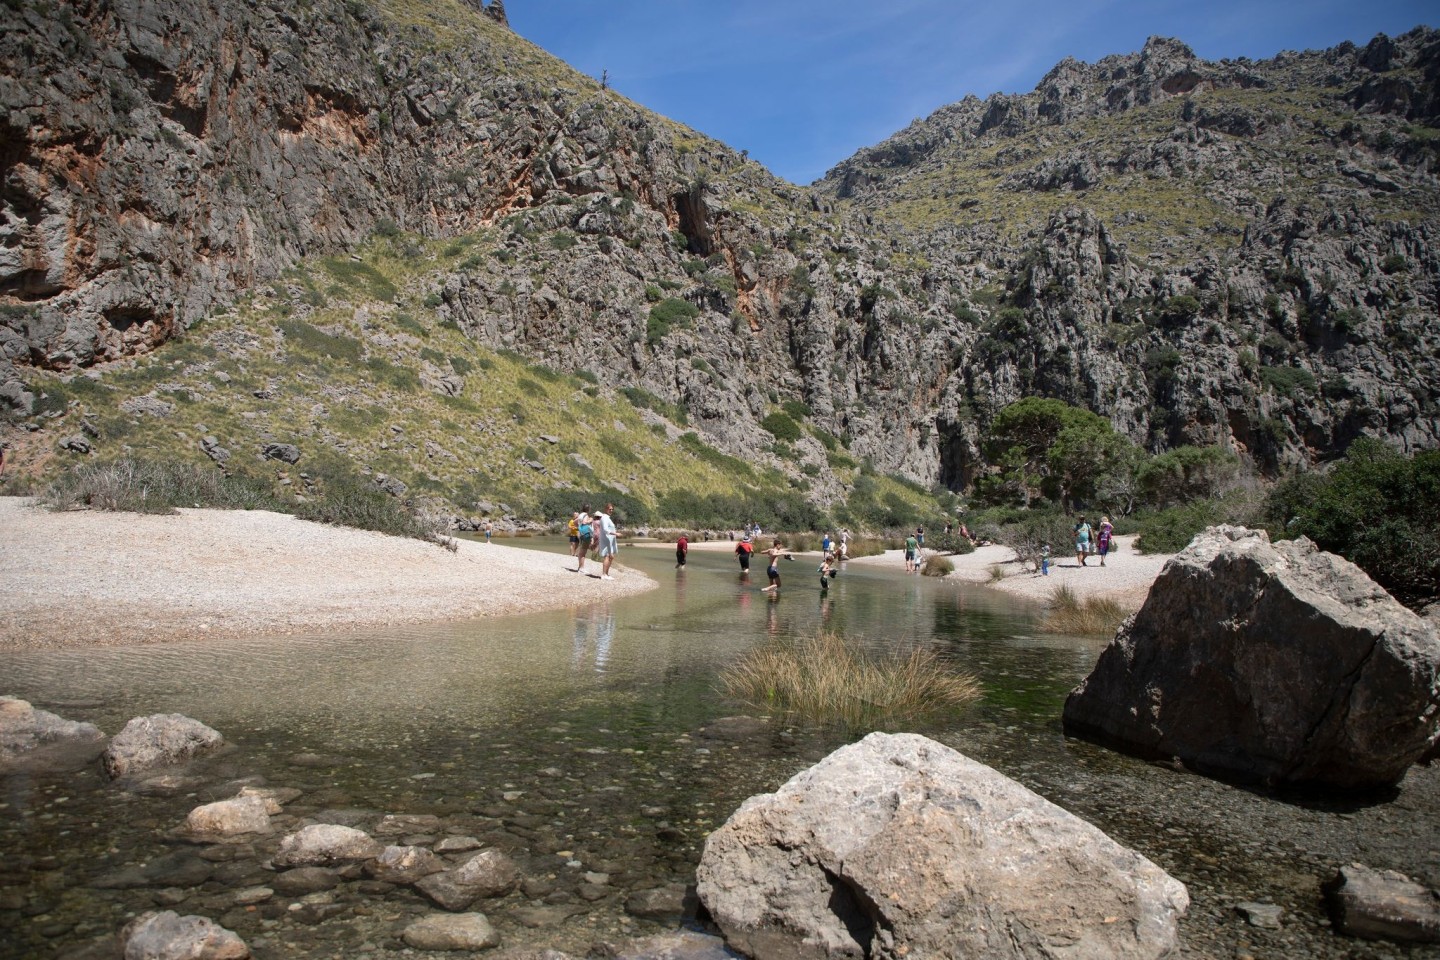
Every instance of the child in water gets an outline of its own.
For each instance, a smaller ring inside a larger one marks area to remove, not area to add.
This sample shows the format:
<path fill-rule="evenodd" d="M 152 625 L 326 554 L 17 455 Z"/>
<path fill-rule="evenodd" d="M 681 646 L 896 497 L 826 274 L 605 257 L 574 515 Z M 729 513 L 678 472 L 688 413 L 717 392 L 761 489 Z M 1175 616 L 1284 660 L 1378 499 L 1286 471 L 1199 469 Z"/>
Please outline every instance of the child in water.
<path fill-rule="evenodd" d="M 827 551 L 824 555 L 822 563 L 818 569 L 820 576 L 820 587 L 823 592 L 827 591 L 829 586 L 829 581 L 835 577 L 837 572 L 835 568 L 836 558 L 832 552 Z"/>

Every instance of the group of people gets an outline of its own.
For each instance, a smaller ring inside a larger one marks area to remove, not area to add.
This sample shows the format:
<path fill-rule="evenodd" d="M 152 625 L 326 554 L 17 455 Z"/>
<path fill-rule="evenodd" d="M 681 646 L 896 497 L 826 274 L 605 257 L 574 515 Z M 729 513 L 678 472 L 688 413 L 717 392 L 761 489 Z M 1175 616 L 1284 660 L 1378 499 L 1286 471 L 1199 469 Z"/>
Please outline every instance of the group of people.
<path fill-rule="evenodd" d="M 1102 516 L 1098 527 L 1092 527 L 1081 514 L 1074 528 L 1075 547 L 1078 564 L 1085 567 L 1089 555 L 1098 554 L 1101 566 L 1106 566 L 1106 557 L 1109 551 L 1113 536 L 1113 526 L 1107 516 Z"/>
<path fill-rule="evenodd" d="M 592 512 L 588 502 L 574 513 L 568 524 L 568 532 L 571 554 L 577 561 L 576 572 L 583 573 L 587 556 L 592 551 L 601 564 L 600 580 L 615 580 L 610 572 L 613 560 L 618 550 L 617 528 L 613 519 L 614 505 L 608 503 L 603 510 Z"/>

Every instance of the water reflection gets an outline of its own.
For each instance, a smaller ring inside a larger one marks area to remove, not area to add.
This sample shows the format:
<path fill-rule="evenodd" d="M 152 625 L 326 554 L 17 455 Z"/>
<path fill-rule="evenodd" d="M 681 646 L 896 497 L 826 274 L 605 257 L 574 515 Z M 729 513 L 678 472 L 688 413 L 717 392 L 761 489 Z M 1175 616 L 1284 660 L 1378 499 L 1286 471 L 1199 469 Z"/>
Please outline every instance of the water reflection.
<path fill-rule="evenodd" d="M 614 639 L 615 625 L 615 616 L 608 603 L 591 605 L 587 610 L 577 610 L 574 615 L 574 624 L 572 650 L 572 667 L 576 669 L 592 668 L 597 675 L 605 673 Z"/>
<path fill-rule="evenodd" d="M 608 863 L 635 888 L 690 880 L 704 834 L 753 793 L 768 791 L 833 748 L 861 734 L 779 718 L 759 737 L 737 741 L 709 738 L 704 731 L 719 718 L 753 712 L 723 698 L 718 673 L 756 643 L 829 629 L 880 652 L 927 648 L 981 680 L 985 697 L 974 707 L 904 727 L 930 735 L 1017 779 L 1143 851 L 1186 882 L 1222 877 L 1217 850 L 1244 850 L 1214 895 L 1191 911 L 1197 917 L 1221 915 L 1235 899 L 1271 899 L 1297 911 L 1317 912 L 1292 875 L 1303 861 L 1290 849 L 1272 858 L 1247 846 L 1247 835 L 1279 838 L 1296 818 L 1285 805 L 1234 791 L 1063 739 L 1059 718 L 1065 695 L 1091 668 L 1104 642 L 1038 634 L 1034 609 L 986 591 L 879 568 L 848 565 L 823 593 L 814 577 L 794 575 L 775 596 L 738 574 L 732 554 L 691 550 L 686 568 L 675 570 L 670 549 L 627 549 L 623 562 L 653 575 L 661 586 L 647 595 L 515 618 L 357 633 L 76 651 L 28 651 L 0 655 L 7 692 L 114 734 L 131 716 L 181 712 L 217 728 L 234 746 L 226 770 L 303 790 L 311 806 L 469 817 L 465 827 L 530 857 L 533 869 L 552 872 L 557 850 L 587 864 Z M 82 888 L 100 864 L 137 863 L 166 852 L 164 837 L 195 803 L 194 797 L 125 797 L 92 774 L 52 785 L 7 781 L 0 845 L 17 864 L 60 857 L 66 883 Z M 153 906 L 147 891 L 102 891 L 51 903 L 25 870 L 0 885 L 19 889 L 27 909 L 53 909 L 41 950 L 35 925 L 15 910 L 0 910 L 0 957 L 53 956 L 61 945 L 122 926 L 124 917 Z M 1333 832 L 1344 852 L 1383 868 L 1403 866 L 1406 847 L 1362 849 L 1386 830 L 1307 814 L 1302 841 Z M 586 935 L 629 924 L 619 895 L 584 905 Z M 507 926 L 507 942 L 555 942 L 517 922 Z M 327 957 L 359 946 L 359 940 L 285 955 Z M 565 556 L 564 542 L 532 545 Z M 496 922 L 505 926 L 507 905 L 496 905 Z M 1285 880 L 1261 876 L 1268 862 Z"/>

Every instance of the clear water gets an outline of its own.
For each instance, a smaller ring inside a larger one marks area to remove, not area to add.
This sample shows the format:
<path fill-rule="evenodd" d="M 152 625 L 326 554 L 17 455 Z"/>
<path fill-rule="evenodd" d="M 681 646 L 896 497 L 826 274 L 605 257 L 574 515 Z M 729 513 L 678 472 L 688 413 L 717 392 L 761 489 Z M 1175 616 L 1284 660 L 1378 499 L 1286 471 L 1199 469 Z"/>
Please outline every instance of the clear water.
<path fill-rule="evenodd" d="M 94 889 L 94 879 L 176 849 L 166 832 L 224 779 L 253 776 L 307 791 L 294 808 L 299 815 L 329 808 L 440 815 L 450 832 L 470 833 L 513 852 L 538 888 L 481 906 L 511 943 L 582 944 L 601 934 L 641 933 L 666 926 L 626 915 L 627 892 L 691 880 L 703 838 L 749 795 L 772 789 L 837 746 L 865 734 L 779 718 L 761 735 L 735 741 L 708 737 L 703 728 L 718 718 L 756 712 L 722 697 L 717 672 L 767 635 L 806 636 L 825 626 L 881 650 L 926 646 L 981 679 L 986 695 L 973 706 L 919 723 L 897 724 L 950 744 L 1090 820 L 1189 883 L 1197 903 L 1187 924 L 1196 942 L 1238 937 L 1227 901 L 1269 900 L 1297 912 L 1312 935 L 1326 932 L 1313 875 L 1358 855 L 1373 867 L 1414 858 L 1413 839 L 1362 840 L 1353 822 L 1369 810 L 1301 807 L 1064 740 L 1059 719 L 1066 693 L 1092 668 L 1103 641 L 1040 635 L 1035 608 L 984 590 L 853 564 L 822 595 L 811 562 L 784 564 L 786 585 L 778 597 L 762 593 L 763 569 L 743 583 L 729 554 L 692 551 L 687 569 L 676 572 L 669 551 L 629 548 L 621 560 L 656 577 L 661 588 L 641 597 L 522 617 L 331 636 L 4 654 L 2 691 L 114 734 L 132 716 L 176 711 L 217 728 L 235 748 L 207 771 L 207 780 L 170 796 L 127 795 L 91 771 L 56 780 L 9 778 L 0 812 L 0 956 L 51 956 L 118 930 L 128 916 L 153 907 L 154 889 Z M 405 888 L 319 924 L 295 926 L 285 913 L 229 909 L 233 891 L 211 879 L 175 910 L 208 915 L 240 932 L 260 956 L 349 956 L 398 949 L 394 928 L 421 903 Z M 521 914 L 537 901 L 576 910 L 563 924 L 534 929 Z M 572 877 L 587 870 L 610 875 L 613 894 L 575 899 Z M 1421 834 L 1434 828 L 1434 810 L 1401 818 Z M 564 558 L 563 544 L 530 541 L 530 545 Z"/>

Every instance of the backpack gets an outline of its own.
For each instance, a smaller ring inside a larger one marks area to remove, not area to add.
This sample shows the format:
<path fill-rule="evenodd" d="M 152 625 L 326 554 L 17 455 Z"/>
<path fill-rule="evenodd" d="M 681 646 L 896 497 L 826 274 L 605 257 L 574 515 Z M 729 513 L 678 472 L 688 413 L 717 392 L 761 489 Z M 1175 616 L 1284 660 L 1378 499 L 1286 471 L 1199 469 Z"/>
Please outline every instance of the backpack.
<path fill-rule="evenodd" d="M 591 541 L 593 532 L 591 524 L 588 522 L 579 523 L 578 530 L 578 535 L 582 541 Z"/>

